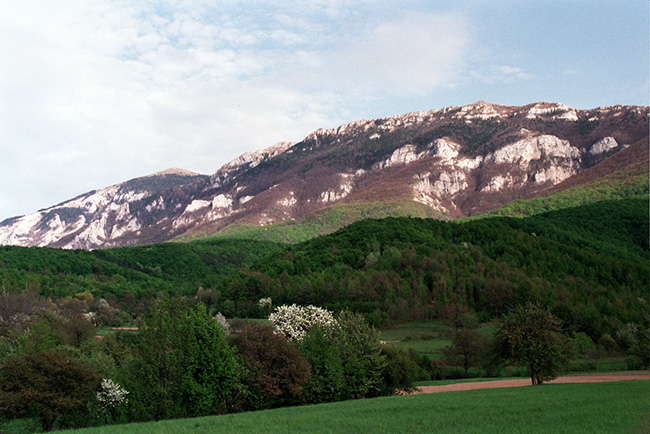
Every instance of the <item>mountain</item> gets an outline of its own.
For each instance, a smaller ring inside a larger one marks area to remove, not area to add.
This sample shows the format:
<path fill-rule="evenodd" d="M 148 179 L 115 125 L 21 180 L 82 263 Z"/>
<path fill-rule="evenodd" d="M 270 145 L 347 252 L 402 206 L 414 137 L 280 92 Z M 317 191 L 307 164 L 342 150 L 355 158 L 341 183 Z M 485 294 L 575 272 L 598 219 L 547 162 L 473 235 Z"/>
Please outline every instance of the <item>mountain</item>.
<path fill-rule="evenodd" d="M 485 214 L 515 200 L 536 198 L 574 184 L 625 172 L 629 166 L 647 172 L 647 158 L 642 162 L 637 161 L 648 146 L 648 106 L 615 106 L 581 110 L 556 103 L 539 102 L 520 107 L 491 104 L 480 101 L 473 104 L 354 122 L 327 130 L 317 130 L 298 143 L 280 143 L 264 150 L 244 154 L 209 176 L 178 172 L 156 174 L 83 195 L 72 200 L 27 216 L 6 220 L 0 224 L 0 244 L 88 249 L 154 243 L 180 236 L 186 238 L 201 237 L 240 227 L 257 227 L 312 219 L 327 210 L 344 206 L 367 209 L 379 206 L 388 214 L 414 214 L 449 219 Z"/>
<path fill-rule="evenodd" d="M 103 246 L 107 241 L 120 239 L 126 234 L 137 233 L 142 227 L 161 219 L 165 207 L 183 207 L 184 191 L 181 187 L 207 180 L 210 177 L 179 169 L 170 169 L 147 176 L 134 179 L 96 191 L 91 191 L 59 204 L 27 216 L 8 219 L 0 223 L 0 243 L 4 245 L 45 246 L 71 248 L 90 248 Z"/>

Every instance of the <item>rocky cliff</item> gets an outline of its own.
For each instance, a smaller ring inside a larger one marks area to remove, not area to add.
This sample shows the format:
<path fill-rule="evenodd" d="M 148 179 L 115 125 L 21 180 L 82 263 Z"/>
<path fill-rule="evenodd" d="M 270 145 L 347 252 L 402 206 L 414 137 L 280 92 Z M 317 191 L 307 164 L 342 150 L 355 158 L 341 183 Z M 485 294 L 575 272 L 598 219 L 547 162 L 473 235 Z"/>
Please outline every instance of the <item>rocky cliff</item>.
<path fill-rule="evenodd" d="M 316 130 L 299 143 L 280 143 L 264 150 L 244 154 L 208 176 L 179 171 L 164 172 L 85 194 L 69 201 L 24 217 L 9 219 L 0 224 L 0 244 L 30 245 L 85 249 L 158 242 L 189 232 L 205 235 L 219 231 L 233 224 L 266 225 L 299 219 L 337 203 L 365 204 L 393 200 L 417 202 L 442 218 L 450 219 L 485 213 L 512 200 L 538 196 L 630 146 L 648 146 L 648 107 L 615 106 L 581 110 L 555 103 L 536 103 L 520 107 L 497 105 L 480 101 L 471 105 L 404 114 L 380 119 L 357 121 L 331 129 Z"/>

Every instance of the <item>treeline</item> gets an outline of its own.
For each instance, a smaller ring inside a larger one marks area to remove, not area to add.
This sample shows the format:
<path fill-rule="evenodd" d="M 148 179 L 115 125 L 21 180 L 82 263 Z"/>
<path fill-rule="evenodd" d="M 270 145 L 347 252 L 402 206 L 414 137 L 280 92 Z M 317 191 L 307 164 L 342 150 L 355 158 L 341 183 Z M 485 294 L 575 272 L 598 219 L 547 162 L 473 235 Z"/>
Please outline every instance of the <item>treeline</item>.
<path fill-rule="evenodd" d="M 39 296 L 21 295 L 0 297 L 6 302 L 29 301 L 35 311 L 24 313 L 29 320 L 0 331 L 0 429 L 12 431 L 17 427 L 5 421 L 18 418 L 25 424 L 32 420 L 40 421 L 42 432 L 60 428 L 202 416 L 292 405 L 317 403 L 395 394 L 396 390 L 408 390 L 413 387 L 417 366 L 412 354 L 383 345 L 376 330 L 369 326 L 361 315 L 345 312 L 333 313 L 314 307 L 285 306 L 280 310 L 282 319 L 277 323 L 265 324 L 254 322 L 228 323 L 222 315 L 210 316 L 204 305 L 191 298 L 157 298 L 138 321 L 139 330 L 107 335 L 101 340 L 95 339 L 93 326 L 80 308 L 72 309 L 64 303 L 55 305 Z"/>

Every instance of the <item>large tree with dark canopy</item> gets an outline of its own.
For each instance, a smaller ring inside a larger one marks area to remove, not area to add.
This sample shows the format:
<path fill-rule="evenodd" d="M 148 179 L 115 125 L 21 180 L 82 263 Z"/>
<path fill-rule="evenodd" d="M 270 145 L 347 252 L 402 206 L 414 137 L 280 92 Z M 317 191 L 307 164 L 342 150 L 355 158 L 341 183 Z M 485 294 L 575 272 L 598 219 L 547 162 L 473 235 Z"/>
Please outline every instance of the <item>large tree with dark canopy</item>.
<path fill-rule="evenodd" d="M 565 337 L 561 331 L 561 323 L 554 315 L 536 303 L 529 303 L 512 309 L 502 317 L 502 321 L 495 334 L 495 344 L 496 354 L 506 361 L 523 364 L 527 366 L 531 376 L 532 384 L 536 385 L 556 378 L 567 359 Z"/>
<path fill-rule="evenodd" d="M 99 388 L 101 378 L 96 372 L 77 361 L 54 351 L 26 353 L 19 357 L 8 359 L 0 369 L 0 410 L 4 416 L 10 418 L 24 416 L 40 417 L 43 431 L 51 431 L 57 418 L 85 410 L 88 403 L 94 399 L 95 393 Z"/>

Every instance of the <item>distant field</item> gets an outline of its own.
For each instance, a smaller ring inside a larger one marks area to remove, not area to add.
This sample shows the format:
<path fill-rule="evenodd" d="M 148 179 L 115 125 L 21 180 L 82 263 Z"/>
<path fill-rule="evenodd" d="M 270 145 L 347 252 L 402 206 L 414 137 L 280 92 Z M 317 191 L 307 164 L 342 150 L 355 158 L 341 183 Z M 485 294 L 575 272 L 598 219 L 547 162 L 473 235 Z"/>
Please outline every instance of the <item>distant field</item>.
<path fill-rule="evenodd" d="M 103 427 L 61 432 L 89 434 L 261 433 L 348 433 L 361 432 L 384 433 L 422 433 L 433 432 L 458 433 L 641 433 L 648 429 L 649 381 L 629 381 L 614 383 L 572 384 L 545 385 L 541 386 L 401 396 L 334 403 L 210 417 Z"/>
<path fill-rule="evenodd" d="M 444 354 L 443 351 L 445 347 L 452 344 L 448 337 L 449 326 L 440 321 L 433 321 L 431 322 L 405 322 L 384 330 L 380 331 L 380 339 L 394 346 L 405 349 L 411 348 L 421 354 L 425 354 L 434 359 L 442 358 Z M 493 333 L 494 325 L 489 322 L 480 326 L 479 331 L 487 337 Z"/>

